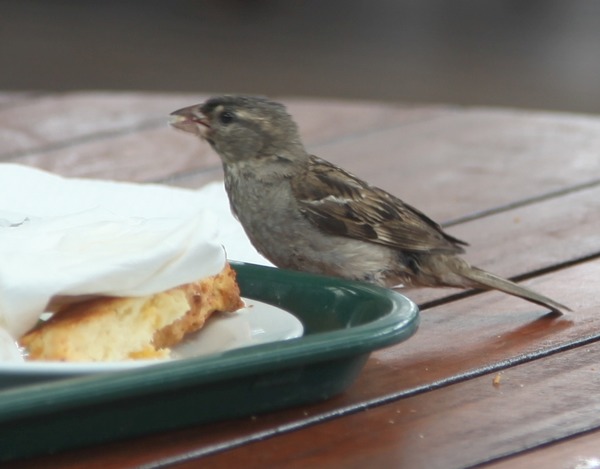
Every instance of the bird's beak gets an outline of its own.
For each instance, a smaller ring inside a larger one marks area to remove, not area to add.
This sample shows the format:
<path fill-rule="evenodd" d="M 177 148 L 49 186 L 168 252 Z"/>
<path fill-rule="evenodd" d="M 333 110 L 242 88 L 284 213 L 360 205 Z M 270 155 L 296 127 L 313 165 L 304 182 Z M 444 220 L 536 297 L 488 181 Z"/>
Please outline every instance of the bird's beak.
<path fill-rule="evenodd" d="M 171 113 L 169 117 L 169 124 L 178 129 L 198 135 L 203 138 L 206 138 L 211 128 L 209 122 L 208 117 L 200 111 L 200 104 L 180 109 Z"/>

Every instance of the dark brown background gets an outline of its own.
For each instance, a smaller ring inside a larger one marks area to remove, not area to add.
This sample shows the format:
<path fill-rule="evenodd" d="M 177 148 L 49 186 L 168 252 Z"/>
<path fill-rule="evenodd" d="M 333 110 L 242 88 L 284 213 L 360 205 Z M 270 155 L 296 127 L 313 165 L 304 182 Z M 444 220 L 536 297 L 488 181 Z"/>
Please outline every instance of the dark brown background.
<path fill-rule="evenodd" d="M 90 1 L 82 0 L 0 0 L 0 90 L 38 89 L 47 90 L 97 89 L 164 90 L 199 92 L 246 92 L 273 95 L 352 98 L 407 102 L 432 102 L 548 109 L 600 113 L 600 3 L 586 0 L 447 1 L 443 0 L 314 0 L 296 1 L 253 0 L 193 1 L 121 0 Z"/>

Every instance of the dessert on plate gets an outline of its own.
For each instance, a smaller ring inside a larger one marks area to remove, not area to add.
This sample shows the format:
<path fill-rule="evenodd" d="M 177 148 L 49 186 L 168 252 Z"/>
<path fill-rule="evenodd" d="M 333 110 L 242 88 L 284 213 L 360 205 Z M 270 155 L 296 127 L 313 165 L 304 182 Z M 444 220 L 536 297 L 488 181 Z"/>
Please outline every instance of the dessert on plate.
<path fill-rule="evenodd" d="M 14 358 L 11 348 L 23 347 L 29 360 L 102 361 L 168 358 L 171 348 L 187 334 L 201 328 L 212 314 L 219 311 L 234 311 L 243 306 L 234 271 L 229 265 L 221 242 L 223 221 L 208 205 L 200 192 L 164 186 L 60 177 L 40 170 L 12 164 L 0 164 L 0 274 L 0 332 L 3 338 L 12 337 L 13 343 L 2 339 L 0 356 Z M 49 320 L 39 321 L 48 313 L 52 314 Z"/>
<path fill-rule="evenodd" d="M 30 360 L 77 361 L 116 361 L 120 360 L 169 358 L 171 347 L 179 343 L 185 335 L 201 329 L 212 314 L 219 312 L 233 312 L 243 306 L 234 270 L 227 263 L 225 268 L 216 275 L 151 295 L 136 297 L 114 297 L 90 299 L 70 304 L 60 309 L 46 321 L 41 322 L 19 340 Z"/>

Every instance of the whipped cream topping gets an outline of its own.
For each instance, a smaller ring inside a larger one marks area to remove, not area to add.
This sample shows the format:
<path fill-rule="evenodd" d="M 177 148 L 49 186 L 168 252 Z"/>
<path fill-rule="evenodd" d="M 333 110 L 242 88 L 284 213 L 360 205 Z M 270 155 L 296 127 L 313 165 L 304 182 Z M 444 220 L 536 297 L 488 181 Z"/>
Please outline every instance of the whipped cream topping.
<path fill-rule="evenodd" d="M 212 184 L 199 191 L 148 184 L 65 178 L 39 170 L 12 164 L 0 164 L 0 327 L 15 340 L 34 326 L 53 298 L 77 295 L 139 296 L 152 294 L 220 272 L 225 265 L 225 249 L 232 259 L 268 264 L 251 246 L 240 225 L 231 216 L 222 184 Z"/>

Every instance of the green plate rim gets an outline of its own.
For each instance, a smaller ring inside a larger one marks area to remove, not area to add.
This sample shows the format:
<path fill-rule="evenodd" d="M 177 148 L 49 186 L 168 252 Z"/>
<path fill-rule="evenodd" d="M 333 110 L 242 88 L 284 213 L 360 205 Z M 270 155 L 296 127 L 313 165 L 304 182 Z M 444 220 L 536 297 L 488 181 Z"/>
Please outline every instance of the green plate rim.
<path fill-rule="evenodd" d="M 68 409 L 137 396 L 153 394 L 175 390 L 179 387 L 221 381 L 285 368 L 364 354 L 405 340 L 416 332 L 419 322 L 419 310 L 416 304 L 398 292 L 364 283 L 283 270 L 251 264 L 231 262 L 239 275 L 258 273 L 267 278 L 272 275 L 284 282 L 321 282 L 327 286 L 359 292 L 388 301 L 388 309 L 385 315 L 368 323 L 338 330 L 316 333 L 295 339 L 258 345 L 229 351 L 217 355 L 180 360 L 128 370 L 96 375 L 62 379 L 58 381 L 29 384 L 0 391 L 0 424 L 6 424 L 12 420 L 54 413 Z"/>

